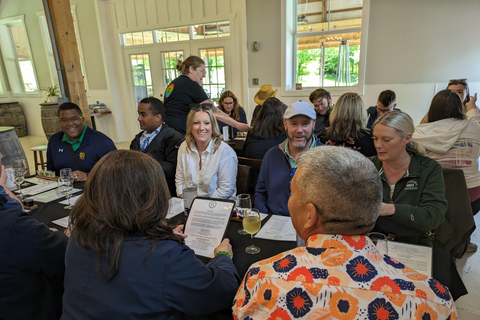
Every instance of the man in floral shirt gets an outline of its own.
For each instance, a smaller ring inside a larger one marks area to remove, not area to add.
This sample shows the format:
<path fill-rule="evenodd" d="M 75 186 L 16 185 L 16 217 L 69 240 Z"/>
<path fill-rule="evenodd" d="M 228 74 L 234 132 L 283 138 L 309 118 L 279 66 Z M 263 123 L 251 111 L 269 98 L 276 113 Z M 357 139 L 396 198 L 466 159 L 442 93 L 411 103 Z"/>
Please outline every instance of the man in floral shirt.
<path fill-rule="evenodd" d="M 234 299 L 233 312 L 236 319 L 381 319 L 385 320 L 402 319 L 457 319 L 456 309 L 448 288 L 434 279 L 419 273 L 399 262 L 378 252 L 372 242 L 364 235 L 372 229 L 378 216 L 382 199 L 381 184 L 377 171 L 369 160 L 359 153 L 348 149 L 328 146 L 308 150 L 299 157 L 297 171 L 291 183 L 291 195 L 288 206 L 297 235 L 307 242 L 306 247 L 299 247 L 254 264 L 249 269 Z"/>

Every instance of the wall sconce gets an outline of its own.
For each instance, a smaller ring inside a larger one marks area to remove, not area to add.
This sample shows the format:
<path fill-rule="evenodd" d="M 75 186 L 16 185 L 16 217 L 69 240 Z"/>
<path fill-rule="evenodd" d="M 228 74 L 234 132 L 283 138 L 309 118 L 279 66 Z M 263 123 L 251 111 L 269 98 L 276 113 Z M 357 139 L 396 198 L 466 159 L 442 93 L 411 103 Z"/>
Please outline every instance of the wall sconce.
<path fill-rule="evenodd" d="M 257 41 L 253 41 L 255 42 L 252 42 L 251 49 L 254 53 L 255 52 L 259 51 L 260 47 L 259 49 L 259 43 Z"/>

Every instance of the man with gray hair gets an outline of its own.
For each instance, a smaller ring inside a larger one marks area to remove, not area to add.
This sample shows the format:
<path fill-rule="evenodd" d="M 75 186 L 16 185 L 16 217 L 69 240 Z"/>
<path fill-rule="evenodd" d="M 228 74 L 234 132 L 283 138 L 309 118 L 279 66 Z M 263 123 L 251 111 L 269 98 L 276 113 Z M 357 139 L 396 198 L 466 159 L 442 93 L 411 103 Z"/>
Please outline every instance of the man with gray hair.
<path fill-rule="evenodd" d="M 356 151 L 330 146 L 311 149 L 302 153 L 297 161 L 297 171 L 291 183 L 291 194 L 288 203 L 293 225 L 298 236 L 306 241 L 306 247 L 299 247 L 254 264 L 249 269 L 234 299 L 233 313 L 237 319 L 308 319 L 326 318 L 343 319 L 457 319 L 455 305 L 448 289 L 434 279 L 419 273 L 386 255 L 381 254 L 365 234 L 371 231 L 379 214 L 382 198 L 382 187 L 378 173 L 372 162 Z"/>

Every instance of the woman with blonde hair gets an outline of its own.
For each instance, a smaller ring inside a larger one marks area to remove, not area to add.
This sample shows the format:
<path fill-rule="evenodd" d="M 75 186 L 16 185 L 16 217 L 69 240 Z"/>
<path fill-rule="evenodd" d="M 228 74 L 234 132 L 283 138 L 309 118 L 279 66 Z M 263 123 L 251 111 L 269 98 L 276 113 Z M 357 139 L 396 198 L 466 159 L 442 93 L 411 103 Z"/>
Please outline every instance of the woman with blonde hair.
<path fill-rule="evenodd" d="M 178 197 L 183 197 L 183 190 L 190 178 L 197 184 L 197 195 L 215 198 L 231 199 L 235 199 L 236 191 L 236 181 L 238 161 L 236 153 L 232 148 L 222 141 L 217 122 L 213 113 L 211 104 L 201 104 L 194 107 L 190 112 L 187 119 L 187 129 L 185 140 L 181 145 L 178 152 L 176 176 L 176 189 Z"/>
<path fill-rule="evenodd" d="M 191 56 L 183 61 L 178 60 L 176 69 L 182 74 L 172 81 L 167 87 L 164 98 L 165 114 L 165 122 L 171 127 L 183 134 L 186 134 L 186 120 L 192 105 L 200 103 L 211 103 L 209 98 L 201 86 L 202 80 L 206 75 L 207 71 L 204 61 L 199 56 Z M 219 111 L 214 114 L 218 119 L 236 128 L 240 131 L 247 131 L 249 126 L 234 120 Z"/>
<path fill-rule="evenodd" d="M 218 109 L 224 112 L 228 116 L 233 119 L 242 123 L 247 124 L 247 119 L 246 114 L 244 110 L 240 105 L 237 98 L 232 91 L 226 90 L 220 97 L 218 103 Z M 223 131 L 223 127 L 228 126 L 223 121 L 218 120 L 219 129 L 222 134 Z M 232 139 L 237 135 L 238 129 L 232 128 Z"/>
<path fill-rule="evenodd" d="M 62 319 L 165 319 L 182 319 L 207 315 L 229 307 L 238 287 L 239 277 L 232 260 L 224 252 L 233 253 L 227 238 L 214 250 L 217 255 L 206 265 L 195 257 L 194 252 L 184 244 L 183 226 L 171 229 L 166 220 L 169 203 L 169 192 L 162 168 L 158 162 L 144 153 L 128 150 L 117 150 L 109 153 L 97 162 L 86 182 L 83 195 L 74 207 L 70 215 L 71 221 L 75 227 L 68 244 L 65 260 L 66 270 L 65 274 Z"/>
<path fill-rule="evenodd" d="M 380 232 L 386 235 L 389 240 L 432 246 L 435 228 L 443 222 L 447 206 L 442 169 L 440 165 L 434 160 L 424 156 L 425 150 L 412 139 L 414 128 L 413 121 L 409 115 L 401 111 L 393 111 L 382 114 L 373 124 L 373 139 L 378 154 L 371 159 L 379 172 L 383 187 L 383 201 L 380 212 L 374 231 Z"/>
<path fill-rule="evenodd" d="M 344 93 L 338 100 L 329 117 L 330 125 L 324 130 L 320 132 L 319 137 L 320 141 L 327 145 L 346 147 L 360 152 L 366 156 L 372 156 L 376 154 L 372 139 L 370 130 L 366 127 L 368 119 L 366 110 L 363 101 L 359 95 L 355 93 Z"/>

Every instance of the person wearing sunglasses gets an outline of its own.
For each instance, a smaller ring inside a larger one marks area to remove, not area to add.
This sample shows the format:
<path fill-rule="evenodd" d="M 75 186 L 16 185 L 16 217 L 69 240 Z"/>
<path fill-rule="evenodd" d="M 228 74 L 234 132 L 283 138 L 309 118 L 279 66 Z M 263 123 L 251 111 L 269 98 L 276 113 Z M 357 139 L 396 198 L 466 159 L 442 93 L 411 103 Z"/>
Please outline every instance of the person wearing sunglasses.
<path fill-rule="evenodd" d="M 172 81 L 167 87 L 164 98 L 165 112 L 165 122 L 170 126 L 184 135 L 186 134 L 186 125 L 187 117 L 192 107 L 199 103 L 211 103 L 210 98 L 201 86 L 202 80 L 207 75 L 207 70 L 204 62 L 199 56 L 189 56 L 185 61 L 177 60 L 176 69 L 182 74 Z M 217 119 L 243 132 L 249 129 L 248 124 L 239 122 L 231 118 L 224 113 L 215 108 L 214 114 Z"/>
<path fill-rule="evenodd" d="M 228 116 L 233 119 L 242 123 L 247 124 L 247 119 L 245 111 L 240 105 L 237 98 L 231 90 L 226 90 L 220 97 L 218 104 L 218 109 L 224 112 Z M 234 138 L 239 130 L 235 128 L 230 126 L 229 134 L 231 137 L 229 138 Z M 219 130 L 222 134 L 223 128 L 228 125 L 218 119 Z"/>
<path fill-rule="evenodd" d="M 50 138 L 47 149 L 47 169 L 53 171 L 58 175 L 60 170 L 64 168 L 71 168 L 76 181 L 85 181 L 89 172 L 90 172 L 97 161 L 109 152 L 116 149 L 112 140 L 104 134 L 88 127 L 85 123 L 85 119 L 79 106 L 71 102 L 67 102 L 60 105 L 58 109 L 58 120 L 62 131 L 55 134 Z"/>

